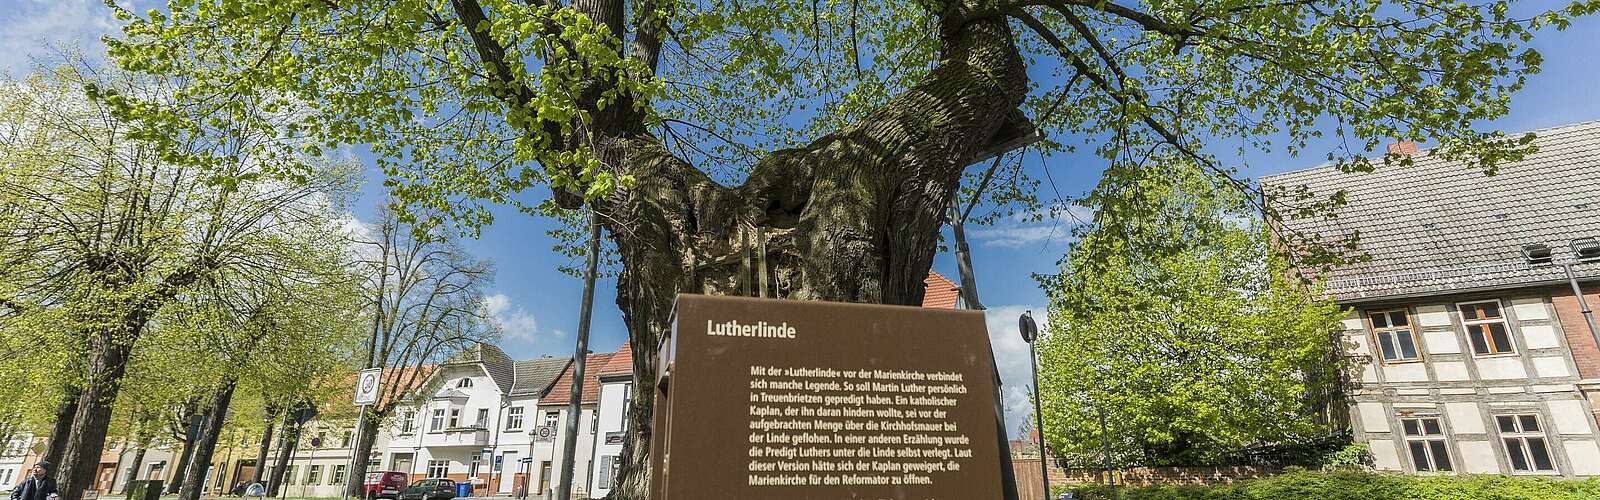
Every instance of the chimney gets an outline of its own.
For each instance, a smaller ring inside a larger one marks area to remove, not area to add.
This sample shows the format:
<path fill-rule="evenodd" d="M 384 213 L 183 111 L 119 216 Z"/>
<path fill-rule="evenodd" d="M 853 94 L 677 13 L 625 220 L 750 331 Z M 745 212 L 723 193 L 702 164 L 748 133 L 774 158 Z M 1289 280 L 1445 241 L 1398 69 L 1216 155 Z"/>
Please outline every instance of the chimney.
<path fill-rule="evenodd" d="M 1417 151 L 1417 146 L 1415 142 L 1410 140 L 1401 140 L 1387 145 L 1387 153 L 1391 155 L 1410 156 L 1414 155 Z"/>

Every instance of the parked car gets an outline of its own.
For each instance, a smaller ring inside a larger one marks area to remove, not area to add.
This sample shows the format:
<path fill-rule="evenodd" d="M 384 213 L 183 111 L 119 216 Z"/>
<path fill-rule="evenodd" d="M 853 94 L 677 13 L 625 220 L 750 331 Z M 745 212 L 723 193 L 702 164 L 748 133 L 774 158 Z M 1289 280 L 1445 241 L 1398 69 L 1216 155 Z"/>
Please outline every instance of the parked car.
<path fill-rule="evenodd" d="M 424 479 L 411 484 L 399 494 L 399 500 L 450 500 L 456 498 L 456 482 L 448 479 Z"/>
<path fill-rule="evenodd" d="M 369 500 L 378 499 L 400 499 L 401 492 L 408 488 L 408 476 L 405 472 L 391 471 L 379 471 L 366 474 L 363 490 L 365 498 Z"/>

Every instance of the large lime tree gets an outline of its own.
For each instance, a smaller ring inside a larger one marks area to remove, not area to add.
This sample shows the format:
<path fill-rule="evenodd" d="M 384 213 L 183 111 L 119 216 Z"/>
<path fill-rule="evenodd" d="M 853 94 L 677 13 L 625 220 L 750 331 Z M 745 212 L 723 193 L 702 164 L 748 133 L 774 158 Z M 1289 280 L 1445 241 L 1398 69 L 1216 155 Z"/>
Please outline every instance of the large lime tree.
<path fill-rule="evenodd" d="M 183 78 L 179 100 L 221 104 L 245 95 L 309 111 L 277 127 L 283 135 L 310 139 L 319 151 L 356 143 L 373 151 L 393 193 L 412 207 L 475 227 L 490 222 L 487 206 L 498 203 L 592 209 L 609 234 L 622 268 L 616 296 L 636 352 L 634 372 L 640 382 L 654 380 L 657 341 L 668 328 L 677 292 L 760 292 L 786 298 L 903 304 L 918 304 L 950 201 L 969 164 L 1040 138 L 1055 148 L 1067 134 L 1082 133 L 1106 159 L 1119 163 L 1150 150 L 1188 157 L 1222 178 L 1232 175 L 1203 153 L 1202 138 L 1267 147 L 1265 136 L 1296 152 L 1319 134 L 1343 135 L 1354 156 L 1393 136 L 1437 140 L 1440 151 L 1490 167 L 1520 146 L 1471 125 L 1506 113 L 1507 98 L 1539 64 L 1539 54 L 1519 46 L 1538 28 L 1595 10 L 1595 2 L 1584 0 L 1547 12 L 1517 13 L 1508 0 L 1471 3 L 1448 0 L 1143 0 L 691 1 L 669 0 L 172 0 L 165 11 L 121 14 L 130 23 L 108 52 L 127 69 Z M 650 383 L 637 383 L 616 496 L 640 499 L 648 482 Z M 518 194 L 535 187 L 548 188 L 549 197 Z M 747 266 L 751 247 L 767 249 Z"/>

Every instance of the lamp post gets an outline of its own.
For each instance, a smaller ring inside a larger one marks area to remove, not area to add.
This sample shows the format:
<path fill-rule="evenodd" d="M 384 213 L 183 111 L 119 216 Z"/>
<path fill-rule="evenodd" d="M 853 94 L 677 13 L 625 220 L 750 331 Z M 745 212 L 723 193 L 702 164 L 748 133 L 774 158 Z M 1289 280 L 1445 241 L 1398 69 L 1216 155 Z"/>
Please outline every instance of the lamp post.
<path fill-rule="evenodd" d="M 1038 336 L 1037 326 L 1029 311 L 1024 312 L 1019 319 L 1019 330 L 1023 339 L 1029 346 L 1031 363 L 1030 368 L 1032 373 L 1034 389 L 1032 392 L 1035 405 L 1036 431 L 1038 435 L 1041 475 L 1043 486 L 1043 495 L 1048 500 L 1050 493 L 1048 474 L 1047 451 L 1044 438 L 1044 430 L 1041 402 L 1039 393 L 1040 387 L 1037 371 L 1038 364 L 1035 340 Z"/>

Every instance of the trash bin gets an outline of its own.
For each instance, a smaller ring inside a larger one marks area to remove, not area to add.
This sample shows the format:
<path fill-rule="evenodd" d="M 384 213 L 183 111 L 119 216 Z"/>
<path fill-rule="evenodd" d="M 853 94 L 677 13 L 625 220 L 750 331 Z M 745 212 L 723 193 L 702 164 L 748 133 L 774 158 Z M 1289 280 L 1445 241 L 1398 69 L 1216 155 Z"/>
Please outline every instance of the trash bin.
<path fill-rule="evenodd" d="M 164 484 L 162 480 L 137 480 L 130 482 L 127 492 L 126 500 L 159 500 L 164 488 Z"/>
<path fill-rule="evenodd" d="M 472 483 L 463 481 L 456 484 L 457 489 L 456 494 L 457 498 L 464 497 L 468 497 L 472 496 Z"/>

